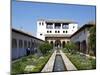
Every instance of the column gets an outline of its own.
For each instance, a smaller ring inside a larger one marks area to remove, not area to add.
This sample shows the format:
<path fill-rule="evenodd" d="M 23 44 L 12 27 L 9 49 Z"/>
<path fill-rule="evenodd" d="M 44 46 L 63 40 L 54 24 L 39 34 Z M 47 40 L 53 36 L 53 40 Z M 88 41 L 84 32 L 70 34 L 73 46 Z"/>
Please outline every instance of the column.
<path fill-rule="evenodd" d="M 61 29 L 64 29 L 62 28 L 63 24 L 61 22 Z"/>
<path fill-rule="evenodd" d="M 55 23 L 53 23 L 53 29 L 55 29 Z"/>
<path fill-rule="evenodd" d="M 55 40 L 53 40 L 53 47 L 55 50 Z"/>
<path fill-rule="evenodd" d="M 61 40 L 61 48 L 63 48 L 63 40 Z"/>
<path fill-rule="evenodd" d="M 17 49 L 16 56 L 18 59 L 20 55 L 19 52 L 20 54 L 19 49 L 19 40 L 17 40 Z"/>

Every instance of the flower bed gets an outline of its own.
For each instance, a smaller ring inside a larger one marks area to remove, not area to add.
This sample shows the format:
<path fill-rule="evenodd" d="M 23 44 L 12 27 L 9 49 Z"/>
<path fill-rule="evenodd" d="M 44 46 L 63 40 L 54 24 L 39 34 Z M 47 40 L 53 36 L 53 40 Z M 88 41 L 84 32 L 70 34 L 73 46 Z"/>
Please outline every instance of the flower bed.
<path fill-rule="evenodd" d="M 74 54 L 66 53 L 66 55 L 70 60 L 76 67 L 78 70 L 83 70 L 96 69 L 96 59 L 89 58 L 85 56 L 81 55 L 78 53 Z"/>
<path fill-rule="evenodd" d="M 49 53 L 43 56 L 39 57 L 32 55 L 26 56 L 28 57 L 23 58 L 20 60 L 13 63 L 12 62 L 12 67 L 11 65 L 12 69 L 11 67 L 12 71 L 11 74 L 13 75 L 27 73 L 40 72 L 41 72 L 42 69 L 45 65 L 50 57 L 52 53 Z M 31 66 L 32 69 L 30 70 L 24 69 L 28 66 Z M 33 65 L 33 69 L 32 66 L 31 65 Z"/>

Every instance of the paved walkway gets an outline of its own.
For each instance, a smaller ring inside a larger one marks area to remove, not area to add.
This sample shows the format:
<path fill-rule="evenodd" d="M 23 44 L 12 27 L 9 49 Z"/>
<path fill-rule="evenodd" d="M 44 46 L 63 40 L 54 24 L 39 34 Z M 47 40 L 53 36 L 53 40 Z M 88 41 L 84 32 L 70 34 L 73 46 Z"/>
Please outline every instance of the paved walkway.
<path fill-rule="evenodd" d="M 56 49 L 54 52 L 45 66 L 41 72 L 52 72 L 53 71 L 54 63 L 56 58 L 55 58 L 57 54 L 56 51 Z M 61 49 L 59 54 L 63 57 L 62 58 L 64 63 L 67 70 L 68 71 L 72 71 L 73 69 L 73 71 L 78 69 L 71 63 L 71 62 L 68 58 L 62 51 Z"/>
<path fill-rule="evenodd" d="M 71 63 L 71 62 L 68 58 L 62 51 L 61 49 L 60 51 L 61 55 L 65 65 L 68 71 L 70 71 L 74 70 L 72 71 L 76 70 L 78 69 Z"/>
<path fill-rule="evenodd" d="M 56 49 L 50 58 L 45 66 L 42 70 L 41 72 L 52 72 L 54 64 L 56 53 Z"/>

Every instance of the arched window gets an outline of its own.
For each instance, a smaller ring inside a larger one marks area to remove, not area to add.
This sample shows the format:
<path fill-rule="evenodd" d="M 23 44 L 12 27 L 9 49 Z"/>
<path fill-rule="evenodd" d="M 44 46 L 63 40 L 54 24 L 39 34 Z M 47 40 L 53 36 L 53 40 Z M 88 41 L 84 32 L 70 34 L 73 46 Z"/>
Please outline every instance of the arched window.
<path fill-rule="evenodd" d="M 53 47 L 53 41 L 52 41 L 50 43 Z"/>
<path fill-rule="evenodd" d="M 67 41 L 68 44 L 70 41 Z"/>
<path fill-rule="evenodd" d="M 60 31 L 57 32 L 60 33 Z"/>
<path fill-rule="evenodd" d="M 63 49 L 65 46 L 65 41 L 63 41 Z"/>
<path fill-rule="evenodd" d="M 80 50 L 80 41 L 78 41 L 74 44 L 76 44 L 76 47 L 79 52 Z"/>
<path fill-rule="evenodd" d="M 60 48 L 61 46 L 61 41 L 60 40 L 56 40 L 55 42 L 55 46 L 56 48 Z"/>
<path fill-rule="evenodd" d="M 24 48 L 27 48 L 27 41 L 25 39 L 24 44 Z"/>
<path fill-rule="evenodd" d="M 49 31 L 46 32 L 49 33 Z"/>
<path fill-rule="evenodd" d="M 21 40 L 19 40 L 19 48 L 22 48 L 23 46 L 23 41 Z"/>
<path fill-rule="evenodd" d="M 30 40 L 28 43 L 28 47 L 30 48 Z"/>
<path fill-rule="evenodd" d="M 86 40 L 83 40 L 82 43 L 81 47 L 82 51 L 82 52 L 86 54 L 87 45 L 86 44 Z"/>
<path fill-rule="evenodd" d="M 12 39 L 12 48 L 17 48 L 17 40 L 16 39 Z"/>
<path fill-rule="evenodd" d="M 62 32 L 65 33 L 65 31 Z"/>
<path fill-rule="evenodd" d="M 34 42 L 32 42 L 32 48 L 34 48 Z"/>
<path fill-rule="evenodd" d="M 42 36 L 42 32 L 40 35 Z"/>
<path fill-rule="evenodd" d="M 52 31 L 49 32 L 52 33 Z"/>
<path fill-rule="evenodd" d="M 54 32 L 57 33 L 57 31 Z"/>

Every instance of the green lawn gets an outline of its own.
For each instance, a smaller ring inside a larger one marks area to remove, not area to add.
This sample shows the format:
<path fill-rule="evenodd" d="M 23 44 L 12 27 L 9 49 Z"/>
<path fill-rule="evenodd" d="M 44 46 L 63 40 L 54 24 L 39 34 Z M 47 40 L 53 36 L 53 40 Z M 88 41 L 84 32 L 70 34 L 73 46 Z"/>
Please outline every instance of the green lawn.
<path fill-rule="evenodd" d="M 96 69 L 96 59 L 90 58 L 83 55 L 81 55 L 78 53 L 72 54 L 67 51 L 68 50 L 63 50 L 66 55 L 70 60 L 76 67 L 78 70 L 83 70 Z"/>
<path fill-rule="evenodd" d="M 25 73 L 30 73 L 37 72 L 41 72 L 42 69 L 45 65 L 50 57 L 52 53 L 49 53 L 43 56 L 39 57 L 38 57 L 34 55 L 30 55 L 26 57 L 25 57 L 18 61 L 14 63 L 13 62 L 11 68 L 12 66 L 12 68 L 11 72 L 12 70 L 11 74 L 13 75 Z M 26 71 L 25 68 L 27 65 L 32 65 L 33 67 L 31 71 Z"/>

